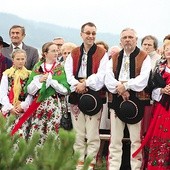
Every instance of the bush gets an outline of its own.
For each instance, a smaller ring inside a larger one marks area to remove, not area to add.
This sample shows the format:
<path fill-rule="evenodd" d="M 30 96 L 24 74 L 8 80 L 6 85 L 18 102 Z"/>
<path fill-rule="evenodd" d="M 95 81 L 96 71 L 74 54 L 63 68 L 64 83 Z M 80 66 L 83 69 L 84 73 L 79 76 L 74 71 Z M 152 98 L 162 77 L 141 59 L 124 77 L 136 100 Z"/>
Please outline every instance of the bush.
<path fill-rule="evenodd" d="M 7 131 L 7 130 L 11 123 L 7 124 L 5 118 L 1 116 L 0 117 L 0 170 L 75 170 L 76 165 L 78 161 L 79 156 L 78 152 L 73 154 L 73 145 L 75 141 L 75 133 L 72 131 L 66 131 L 62 129 L 59 130 L 59 138 L 56 138 L 57 135 L 51 134 L 53 133 L 48 134 L 47 138 L 43 146 L 44 147 L 38 147 L 37 150 L 36 155 L 34 149 L 37 145 L 39 141 L 39 137 L 40 137 L 38 133 L 35 133 L 32 139 L 26 142 L 25 140 L 17 135 L 11 136 Z M 90 164 L 91 159 L 89 157 L 85 163 L 84 169 L 83 170 L 87 169 L 89 164 Z M 33 158 L 33 162 L 31 163 L 26 163 L 26 162 L 29 157 Z M 9 122 L 14 122 L 12 121 L 16 118 L 12 117 Z"/>

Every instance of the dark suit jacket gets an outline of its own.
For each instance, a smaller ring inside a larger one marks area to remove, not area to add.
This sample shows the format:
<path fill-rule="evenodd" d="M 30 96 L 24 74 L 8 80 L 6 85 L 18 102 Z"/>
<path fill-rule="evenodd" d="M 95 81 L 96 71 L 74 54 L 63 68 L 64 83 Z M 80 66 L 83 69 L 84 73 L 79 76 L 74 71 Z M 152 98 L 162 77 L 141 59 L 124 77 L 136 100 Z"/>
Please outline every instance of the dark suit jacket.
<path fill-rule="evenodd" d="M 5 57 L 0 53 L 0 80 L 1 82 L 2 75 L 5 70 L 11 67 L 13 63 L 12 62 L 9 58 Z"/>
<path fill-rule="evenodd" d="M 26 45 L 23 43 L 23 45 L 22 49 L 26 51 L 27 57 L 26 65 L 25 65 L 27 69 L 32 70 L 33 66 L 36 64 L 39 59 L 39 57 L 38 50 L 36 48 Z M 11 52 L 12 54 L 13 48 L 11 44 L 9 47 L 6 47 L 2 49 L 2 54 L 6 57 L 12 59 L 11 56 Z"/>

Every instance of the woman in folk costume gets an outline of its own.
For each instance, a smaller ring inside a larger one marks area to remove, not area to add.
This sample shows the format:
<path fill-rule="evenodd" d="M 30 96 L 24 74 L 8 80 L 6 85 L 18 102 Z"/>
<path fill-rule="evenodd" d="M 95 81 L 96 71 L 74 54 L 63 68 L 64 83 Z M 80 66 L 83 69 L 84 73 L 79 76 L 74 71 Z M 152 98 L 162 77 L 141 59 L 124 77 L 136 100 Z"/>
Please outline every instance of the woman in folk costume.
<path fill-rule="evenodd" d="M 25 93 L 24 92 L 24 86 L 25 86 L 31 72 L 32 71 L 27 70 L 24 66 L 25 65 L 27 56 L 25 51 L 21 49 L 20 49 L 13 51 L 12 56 L 13 62 L 13 66 L 3 72 L 3 75 L 1 80 L 0 91 L 0 102 L 2 106 L 1 110 L 2 114 L 6 117 L 10 117 L 10 114 L 14 114 L 18 119 L 23 113 L 23 112 L 27 110 L 32 100 L 32 97 L 28 95 L 27 97 Z M 20 130 L 19 134 L 23 136 L 24 137 L 26 137 L 28 133 L 27 134 L 26 125 L 27 127 L 26 123 Z"/>
<path fill-rule="evenodd" d="M 134 158 L 144 146 L 146 146 L 148 154 L 147 166 L 147 170 L 169 170 L 170 168 L 170 41 L 169 41 L 164 44 L 164 52 L 165 62 L 161 63 L 157 69 L 153 81 L 156 87 L 153 91 L 152 93 L 152 97 L 155 101 L 155 106 L 153 112 L 153 118 L 147 133 L 141 145 L 141 147 L 133 154 Z"/>
<path fill-rule="evenodd" d="M 35 132 L 39 132 L 41 136 L 40 141 L 40 145 L 44 143 L 47 133 L 52 132 L 57 132 L 60 125 L 61 114 L 61 107 L 60 100 L 62 95 L 67 95 L 69 90 L 69 86 L 66 80 L 64 69 L 57 61 L 57 55 L 58 57 L 57 49 L 57 45 L 52 42 L 47 42 L 42 47 L 42 57 L 40 61 L 35 65 L 33 70 L 27 83 L 26 89 L 28 93 L 34 97 L 33 101 L 28 110 L 26 111 L 12 131 L 13 135 L 18 129 L 27 119 L 31 117 L 31 125 L 29 128 L 30 133 L 29 134 L 30 139 Z"/>

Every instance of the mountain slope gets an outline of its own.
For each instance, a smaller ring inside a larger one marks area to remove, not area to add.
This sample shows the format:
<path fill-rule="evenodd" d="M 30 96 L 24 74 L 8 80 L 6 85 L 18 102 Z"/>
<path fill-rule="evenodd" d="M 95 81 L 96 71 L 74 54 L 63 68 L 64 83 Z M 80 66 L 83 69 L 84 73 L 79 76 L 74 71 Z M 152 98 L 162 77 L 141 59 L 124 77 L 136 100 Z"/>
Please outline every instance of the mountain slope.
<path fill-rule="evenodd" d="M 0 12 L 0 19 L 1 23 L 0 32 L 0 36 L 2 36 L 6 42 L 10 43 L 9 34 L 9 30 L 11 26 L 16 24 L 18 25 L 22 25 L 25 27 L 26 31 L 26 36 L 24 40 L 25 43 L 29 45 L 33 46 L 41 50 L 41 46 L 46 42 L 51 41 L 56 37 L 63 37 L 66 41 L 70 41 L 78 45 L 80 45 L 82 42 L 80 35 L 80 29 L 76 29 L 67 27 L 59 26 L 60 25 L 51 24 L 43 22 L 38 22 L 31 20 L 27 20 L 11 14 L 3 13 Z M 114 35 L 110 33 L 99 33 L 98 31 L 97 35 L 96 40 L 100 40 L 104 41 L 110 46 L 119 44 L 119 35 Z"/>

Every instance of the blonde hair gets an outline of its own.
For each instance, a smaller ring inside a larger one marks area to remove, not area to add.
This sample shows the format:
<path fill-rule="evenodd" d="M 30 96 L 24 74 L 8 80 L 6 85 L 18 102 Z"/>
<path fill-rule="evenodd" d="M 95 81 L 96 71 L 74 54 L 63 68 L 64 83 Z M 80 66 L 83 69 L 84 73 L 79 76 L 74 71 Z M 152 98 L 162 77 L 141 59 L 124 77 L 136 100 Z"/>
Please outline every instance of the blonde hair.
<path fill-rule="evenodd" d="M 68 42 L 64 43 L 61 47 L 61 54 L 65 49 L 70 48 L 72 49 L 70 50 L 72 50 L 77 47 L 77 45 L 71 42 Z"/>
<path fill-rule="evenodd" d="M 168 45 L 170 45 L 170 40 L 166 40 L 164 44 L 163 45 L 163 50 L 165 50 L 165 47 Z"/>
<path fill-rule="evenodd" d="M 16 54 L 21 53 L 22 53 L 26 56 L 24 57 L 27 58 L 27 55 L 25 50 L 21 49 L 17 49 L 13 51 L 11 55 L 12 59 L 14 59 L 16 55 Z"/>

